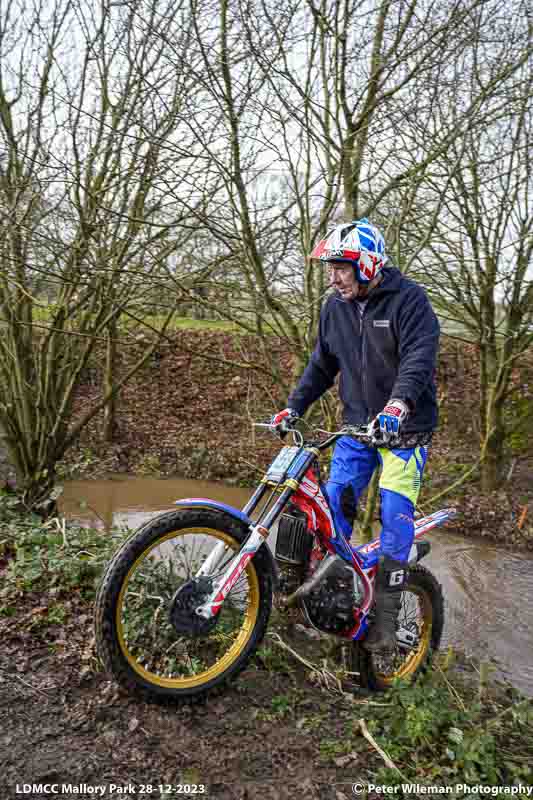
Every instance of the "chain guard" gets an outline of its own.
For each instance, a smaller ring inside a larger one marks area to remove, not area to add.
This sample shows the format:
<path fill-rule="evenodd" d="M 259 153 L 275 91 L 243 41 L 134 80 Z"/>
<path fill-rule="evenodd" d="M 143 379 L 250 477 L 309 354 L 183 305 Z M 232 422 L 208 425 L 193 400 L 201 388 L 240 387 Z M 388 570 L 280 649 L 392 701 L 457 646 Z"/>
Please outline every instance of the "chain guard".
<path fill-rule="evenodd" d="M 202 577 L 189 580 L 176 591 L 170 603 L 169 614 L 169 621 L 178 635 L 194 638 L 204 636 L 210 633 L 216 625 L 218 620 L 218 615 L 206 619 L 196 614 L 196 610 L 212 591 L 212 582 L 209 578 Z"/>

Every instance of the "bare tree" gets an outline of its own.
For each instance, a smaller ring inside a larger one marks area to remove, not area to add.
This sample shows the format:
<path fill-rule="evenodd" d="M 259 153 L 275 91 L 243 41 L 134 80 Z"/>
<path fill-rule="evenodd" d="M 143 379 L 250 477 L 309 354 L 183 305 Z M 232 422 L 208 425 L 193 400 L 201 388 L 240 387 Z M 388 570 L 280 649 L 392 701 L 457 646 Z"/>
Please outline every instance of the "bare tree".
<path fill-rule="evenodd" d="M 530 86 L 531 26 L 524 0 L 514 0 L 512 25 L 497 0 L 382 0 L 373 8 L 363 0 L 203 0 L 101 2 L 59 0 L 27 6 L 22 0 L 9 0 L 0 23 L 0 120 L 1 302 L 5 336 L 0 344 L 0 414 L 26 503 L 36 505 L 52 483 L 54 466 L 90 419 L 111 400 L 156 345 L 161 332 L 155 324 L 147 349 L 118 383 L 113 375 L 114 347 L 124 316 L 139 325 L 148 305 L 166 306 L 163 332 L 180 299 L 215 308 L 217 315 L 258 336 L 263 348 L 262 368 L 285 390 L 281 368 L 271 357 L 270 334 L 285 338 L 297 375 L 308 358 L 326 285 L 324 273 L 305 258 L 333 220 L 370 214 L 384 226 L 402 270 L 426 263 L 429 253 L 442 260 L 445 247 L 462 259 L 457 267 L 445 260 L 455 278 L 466 253 L 463 239 L 444 232 L 474 183 L 496 185 L 501 173 L 491 173 L 490 148 L 522 182 L 515 198 L 523 210 L 493 223 L 514 226 L 522 288 L 504 292 L 513 320 L 523 317 L 531 293 L 527 283 L 530 225 L 522 221 L 530 169 L 515 153 L 524 153 L 530 108 L 520 87 Z M 74 387 L 100 340 L 106 343 L 108 371 L 104 396 L 73 426 L 71 416 Z M 489 341 L 486 369 L 505 380 L 517 348 L 495 356 Z M 465 228 L 474 260 L 487 232 Z M 479 312 L 488 320 L 491 311 L 480 280 Z M 526 322 L 519 337 L 506 328 L 502 341 L 527 342 Z M 496 408 L 500 400 L 496 393 L 487 405 Z M 485 433 L 495 426 L 486 418 Z"/>
<path fill-rule="evenodd" d="M 101 341 L 112 347 L 121 315 L 141 317 L 155 284 L 160 287 L 167 263 L 189 237 L 189 208 L 201 202 L 202 176 L 197 174 L 193 195 L 188 182 L 179 182 L 186 204 L 168 200 L 167 180 L 181 168 L 192 178 L 194 162 L 181 121 L 182 107 L 192 91 L 188 50 L 189 32 L 181 3 L 94 4 L 88 0 L 58 0 L 30 5 L 10 0 L 0 21 L 0 131 L 2 151 L 0 159 L 0 302 L 3 334 L 0 343 L 0 421 L 17 475 L 17 487 L 27 507 L 37 507 L 47 495 L 54 481 L 55 465 L 90 420 L 149 357 L 172 316 L 176 305 L 167 287 L 167 315 L 119 382 L 108 379 L 105 395 L 73 424 L 71 416 L 75 385 Z M 164 42 L 169 39 L 180 48 L 181 60 L 169 59 Z"/>
<path fill-rule="evenodd" d="M 485 129 L 472 131 L 450 152 L 450 157 L 443 165 L 444 172 L 435 188 L 438 192 L 443 180 L 446 184 L 445 211 L 439 219 L 438 232 L 431 244 L 433 267 L 427 262 L 427 280 L 433 288 L 436 303 L 445 318 L 455 323 L 479 348 L 480 380 L 480 396 L 478 405 L 480 444 L 484 457 L 481 467 L 483 488 L 491 490 L 498 486 L 503 473 L 505 441 L 516 426 L 524 423 L 524 419 L 512 419 L 504 412 L 514 390 L 512 376 L 518 360 L 533 344 L 533 169 L 531 159 L 533 148 L 532 128 L 533 116 L 532 63 L 521 71 L 521 80 L 509 91 L 501 92 L 506 106 L 505 114 Z"/>
<path fill-rule="evenodd" d="M 361 0 L 292 0 L 284 5 L 268 0 L 212 0 L 207 4 L 189 0 L 201 61 L 196 74 L 204 113 L 191 115 L 191 126 L 206 158 L 206 167 L 218 180 L 219 190 L 197 218 L 234 277 L 239 272 L 242 291 L 234 303 L 224 303 L 219 313 L 263 338 L 265 363 L 269 361 L 268 335 L 273 332 L 287 339 L 298 374 L 307 358 L 315 334 L 317 317 L 326 287 L 323 273 L 305 258 L 332 220 L 369 214 L 383 224 L 402 267 L 407 269 L 429 243 L 442 206 L 438 202 L 420 219 L 418 215 L 428 177 L 455 144 L 502 111 L 497 99 L 502 86 L 510 85 L 530 55 L 524 26 L 517 32 L 512 46 L 492 54 L 486 46 L 501 16 L 497 2 L 385 1 L 372 8 Z M 458 96 L 457 81 L 474 89 Z M 413 218 L 418 218 L 410 233 L 405 231 Z"/>

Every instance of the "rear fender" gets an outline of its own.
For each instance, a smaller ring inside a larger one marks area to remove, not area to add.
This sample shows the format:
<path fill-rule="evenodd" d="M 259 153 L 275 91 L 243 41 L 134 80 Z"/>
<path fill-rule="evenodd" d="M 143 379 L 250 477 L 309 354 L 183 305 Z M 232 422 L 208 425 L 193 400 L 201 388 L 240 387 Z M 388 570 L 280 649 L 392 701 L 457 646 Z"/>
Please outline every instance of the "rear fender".
<path fill-rule="evenodd" d="M 187 498 L 181 500 L 175 501 L 175 505 L 188 508 L 195 507 L 207 508 L 220 511 L 243 523 L 248 528 L 254 527 L 254 522 L 241 510 L 235 508 L 225 503 L 205 498 Z M 267 543 L 262 549 L 266 555 L 273 576 L 274 588 L 277 587 L 279 580 L 279 571 L 271 550 Z"/>

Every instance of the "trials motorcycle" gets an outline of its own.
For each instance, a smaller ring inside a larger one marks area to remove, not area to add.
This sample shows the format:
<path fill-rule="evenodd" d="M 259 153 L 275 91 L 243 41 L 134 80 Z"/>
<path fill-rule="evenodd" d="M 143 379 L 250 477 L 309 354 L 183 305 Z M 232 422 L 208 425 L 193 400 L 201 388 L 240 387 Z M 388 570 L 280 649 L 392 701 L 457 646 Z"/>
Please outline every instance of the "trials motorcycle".
<path fill-rule="evenodd" d="M 350 644 L 350 664 L 366 689 L 386 689 L 397 678 L 411 678 L 423 669 L 440 642 L 444 620 L 443 591 L 432 573 L 419 563 L 431 548 L 423 538 L 428 531 L 454 517 L 455 509 L 445 508 L 415 521 L 415 536 L 409 559 L 410 567 L 397 625 L 395 650 L 382 655 L 365 650 L 364 642 L 373 620 L 375 584 L 379 552 L 379 539 L 354 547 L 335 526 L 319 471 L 319 456 L 341 436 L 353 435 L 360 439 L 372 439 L 368 428 L 347 427 L 318 440 L 306 441 L 299 430 L 291 429 L 292 445 L 283 446 L 268 468 L 260 484 L 242 510 L 205 498 L 180 499 L 175 510 L 159 514 L 130 535 L 106 567 L 96 598 L 95 629 L 98 652 L 106 668 L 123 687 L 154 701 L 190 701 L 199 698 L 239 674 L 260 645 L 268 626 L 275 589 L 277 600 L 287 607 L 298 607 L 308 625 Z M 265 542 L 277 522 L 275 554 Z M 275 430 L 271 423 L 258 425 Z"/>

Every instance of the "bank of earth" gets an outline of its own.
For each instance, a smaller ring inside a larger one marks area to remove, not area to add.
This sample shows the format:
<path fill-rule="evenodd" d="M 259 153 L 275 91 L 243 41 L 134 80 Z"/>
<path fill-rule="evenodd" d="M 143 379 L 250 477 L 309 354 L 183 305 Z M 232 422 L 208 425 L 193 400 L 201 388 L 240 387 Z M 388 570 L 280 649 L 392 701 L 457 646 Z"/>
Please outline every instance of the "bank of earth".
<path fill-rule="evenodd" d="M 63 477 L 99 478 L 109 474 L 126 473 L 214 480 L 252 486 L 279 447 L 279 441 L 252 428 L 252 421 L 269 418 L 274 410 L 284 407 L 292 379 L 292 361 L 281 339 L 269 339 L 268 359 L 279 369 L 280 380 L 274 380 L 266 369 L 267 359 L 260 342 L 254 337 L 232 335 L 223 331 L 179 331 L 162 344 L 151 360 L 122 391 L 118 403 L 113 442 L 102 442 L 103 416 L 96 417 L 61 467 Z M 533 551 L 533 357 L 524 360 L 514 371 L 514 392 L 505 407 L 509 420 L 523 419 L 509 439 L 499 489 L 486 495 L 481 490 L 478 473 L 439 500 L 431 499 L 461 478 L 478 459 L 479 426 L 477 400 L 479 396 L 478 355 L 475 346 L 443 336 L 437 376 L 441 423 L 432 444 L 418 509 L 425 514 L 444 506 L 456 505 L 460 513 L 453 529 L 457 532 L 496 541 L 507 546 Z M 77 416 L 101 394 L 103 360 L 97 356 L 85 371 L 78 392 L 75 411 Z M 139 354 L 133 346 L 119 352 L 118 374 Z M 320 409 L 316 403 L 315 421 L 321 425 Z"/>

